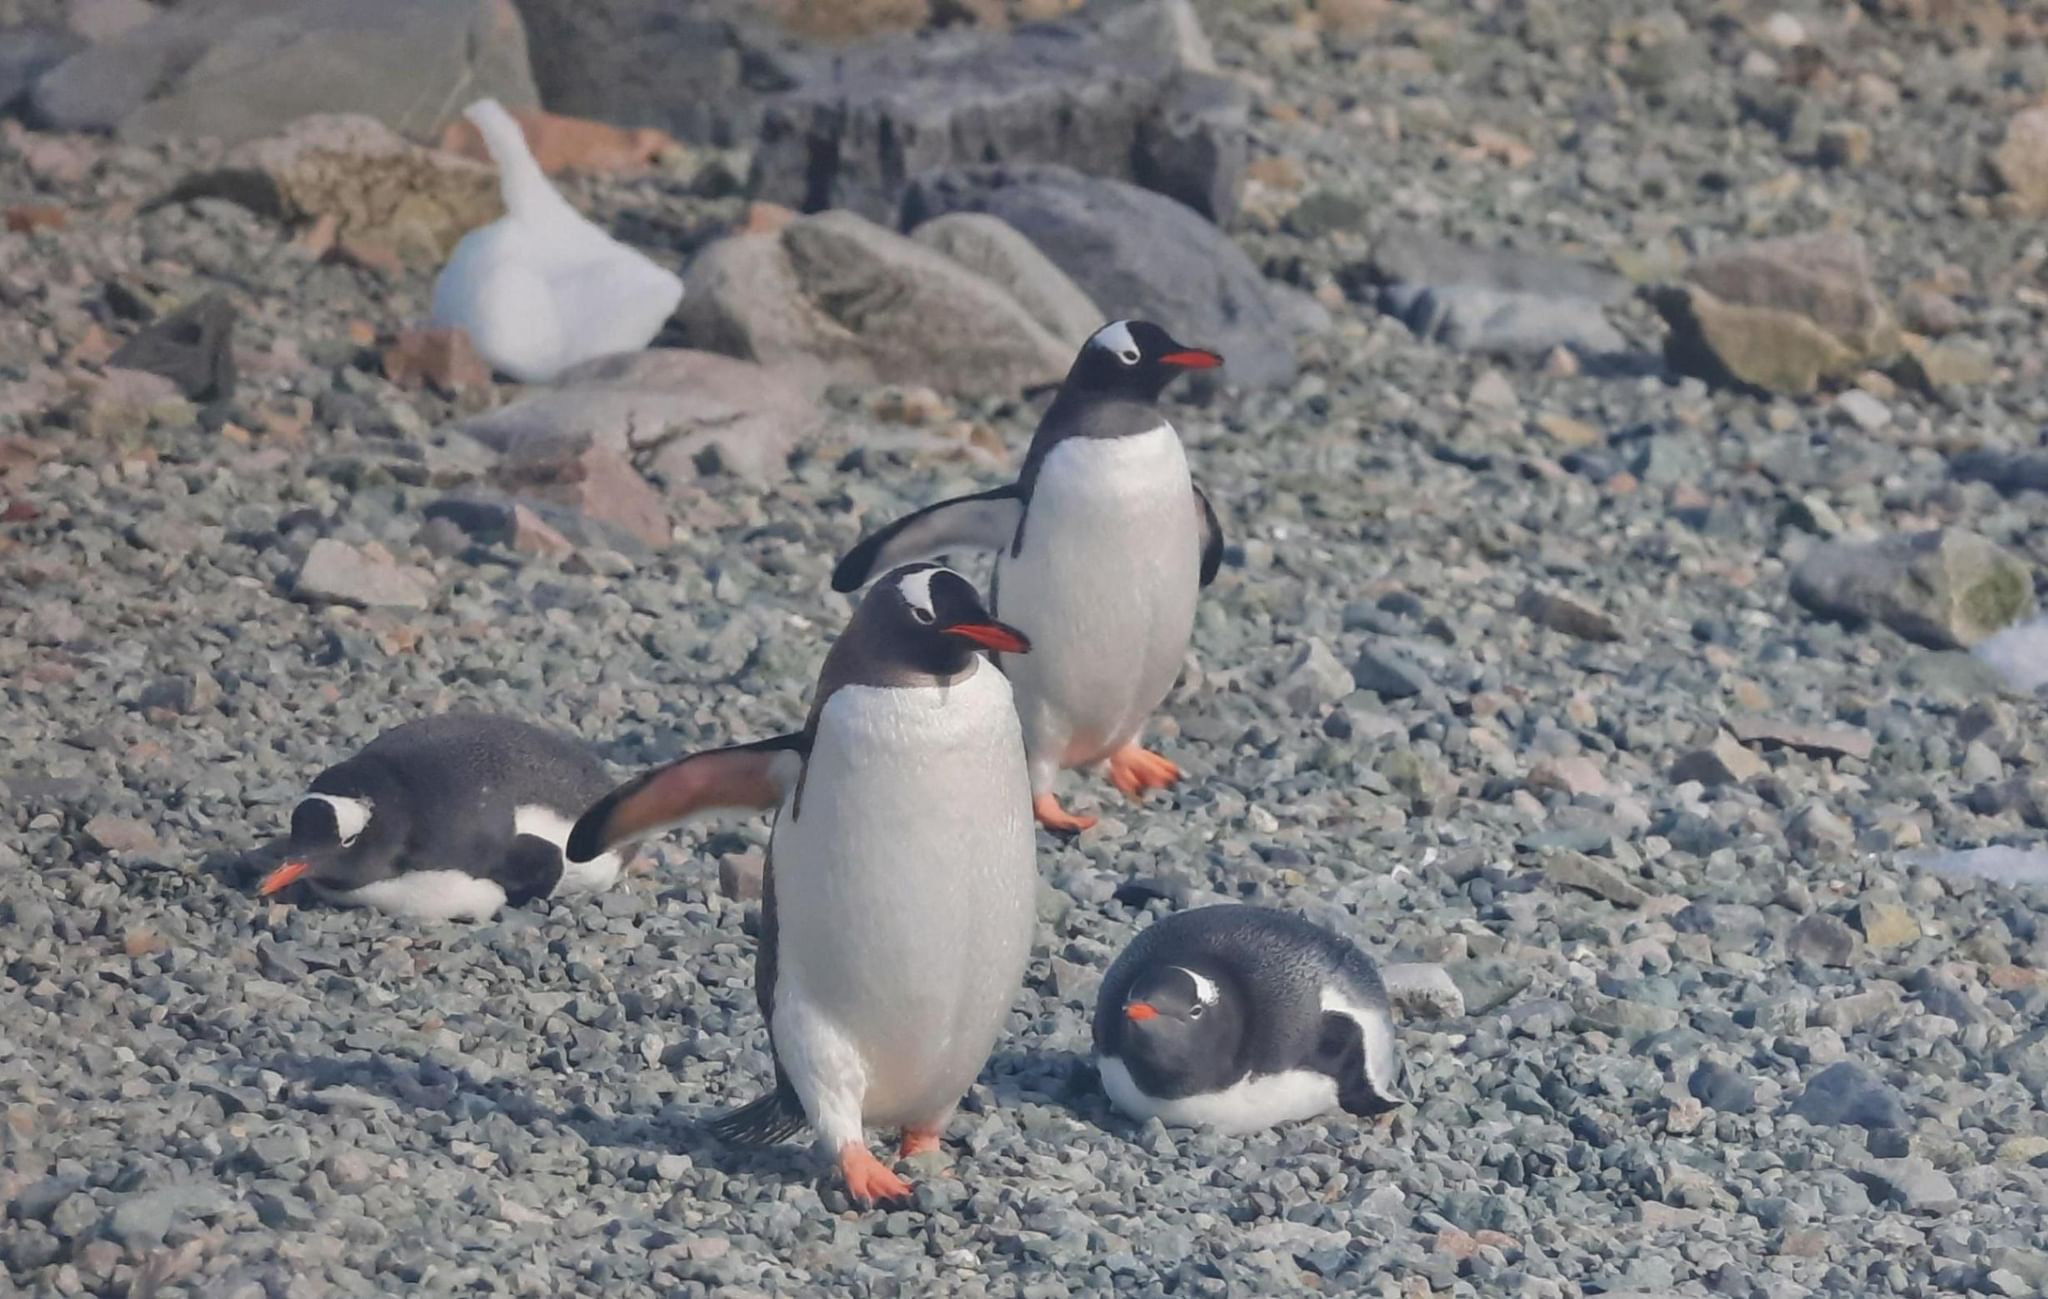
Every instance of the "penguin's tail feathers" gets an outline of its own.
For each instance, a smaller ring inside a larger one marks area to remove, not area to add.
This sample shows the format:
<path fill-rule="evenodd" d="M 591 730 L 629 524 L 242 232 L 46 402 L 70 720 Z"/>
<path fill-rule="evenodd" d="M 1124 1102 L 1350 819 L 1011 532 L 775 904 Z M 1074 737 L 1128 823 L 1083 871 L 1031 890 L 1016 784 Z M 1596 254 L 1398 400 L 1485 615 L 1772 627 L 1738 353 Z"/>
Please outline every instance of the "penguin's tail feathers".
<path fill-rule="evenodd" d="M 779 1085 L 775 1090 L 747 1104 L 707 1120 L 704 1126 L 716 1137 L 731 1144 L 755 1146 L 768 1145 L 788 1140 L 804 1130 L 809 1122 L 793 1089 Z"/>

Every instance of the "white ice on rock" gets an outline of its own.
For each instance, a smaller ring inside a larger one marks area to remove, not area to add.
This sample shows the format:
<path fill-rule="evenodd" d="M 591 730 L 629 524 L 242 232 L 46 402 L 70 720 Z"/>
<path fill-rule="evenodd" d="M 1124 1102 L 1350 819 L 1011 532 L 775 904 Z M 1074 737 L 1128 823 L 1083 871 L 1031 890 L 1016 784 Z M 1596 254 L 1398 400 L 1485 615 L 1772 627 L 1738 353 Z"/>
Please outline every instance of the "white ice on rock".
<path fill-rule="evenodd" d="M 525 383 L 547 382 L 574 365 L 596 357 L 645 349 L 681 300 L 684 285 L 677 276 L 614 238 L 576 211 L 546 179 L 514 118 L 492 98 L 473 103 L 464 114 L 477 128 L 498 170 L 506 216 L 463 237 L 434 285 L 432 324 L 465 329 L 480 356 L 496 370 Z"/>

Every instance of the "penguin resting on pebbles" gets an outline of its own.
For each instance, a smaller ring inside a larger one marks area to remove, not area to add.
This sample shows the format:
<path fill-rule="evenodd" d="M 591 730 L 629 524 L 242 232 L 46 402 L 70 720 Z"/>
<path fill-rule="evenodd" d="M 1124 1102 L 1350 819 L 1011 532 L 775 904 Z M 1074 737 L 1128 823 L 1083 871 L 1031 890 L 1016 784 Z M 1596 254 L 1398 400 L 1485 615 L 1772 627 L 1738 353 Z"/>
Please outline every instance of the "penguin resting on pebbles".
<path fill-rule="evenodd" d="M 486 919 L 506 905 L 552 895 L 603 890 L 616 882 L 624 862 L 616 853 L 569 865 L 562 854 L 576 815 L 613 783 L 601 759 L 578 740 L 513 719 L 477 713 L 452 713 L 404 724 L 377 737 L 357 754 L 319 774 L 293 812 L 287 860 L 261 880 L 259 892 L 271 896 L 302 880 L 324 899 L 430 920 Z"/>
<path fill-rule="evenodd" d="M 993 618 L 968 580 L 935 564 L 915 564 L 892 571 L 867 594 L 824 662 L 807 723 L 801 733 L 694 754 L 621 786 L 582 815 L 568 841 L 571 862 L 611 853 L 713 807 L 776 809 L 765 871 L 756 988 L 777 1070 L 774 1091 L 708 1125 L 728 1141 L 759 1143 L 787 1139 L 809 1124 L 854 1200 L 864 1205 L 902 1200 L 911 1188 L 865 1144 L 866 1125 L 900 1128 L 903 1157 L 936 1149 L 946 1122 L 984 1064 L 1023 983 L 1034 928 L 1037 879 L 1023 742 L 1007 679 L 980 651 L 1022 655 L 1031 648 L 1023 634 Z"/>
<path fill-rule="evenodd" d="M 1103 1088 L 1116 1109 L 1140 1120 L 1156 1116 L 1168 1124 L 1243 1133 L 1312 1116 L 1337 1106 L 1358 1117 L 1374 1117 L 1397 1106 L 1395 1044 L 1386 991 L 1375 965 L 1352 942 L 1291 913 L 1241 905 L 1219 905 L 1170 914 L 1139 935 L 1114 961 L 1101 986 L 1093 1023 L 1093 1041 Z"/>
<path fill-rule="evenodd" d="M 1182 345 L 1149 321 L 1116 321 L 1097 331 L 1083 346 L 1035 434 L 1016 483 L 935 504 L 890 524 L 858 543 L 835 568 L 833 588 L 851 592 L 888 567 L 965 548 L 996 551 L 990 607 L 1031 630 L 1036 650 L 1026 661 L 1002 664 L 1013 682 L 1029 757 L 1034 813 L 1048 829 L 1079 832 L 1095 821 L 1063 810 L 1052 789 L 1058 770 L 1105 763 L 1112 782 L 1131 799 L 1180 779 L 1176 764 L 1138 744 L 1144 724 L 1172 689 L 1191 638 L 1197 591 L 1215 578 L 1224 544 L 1215 512 L 1191 479 L 1179 436 L 1155 403 L 1168 382 L 1185 371 L 1219 366 L 1219 354 Z"/>

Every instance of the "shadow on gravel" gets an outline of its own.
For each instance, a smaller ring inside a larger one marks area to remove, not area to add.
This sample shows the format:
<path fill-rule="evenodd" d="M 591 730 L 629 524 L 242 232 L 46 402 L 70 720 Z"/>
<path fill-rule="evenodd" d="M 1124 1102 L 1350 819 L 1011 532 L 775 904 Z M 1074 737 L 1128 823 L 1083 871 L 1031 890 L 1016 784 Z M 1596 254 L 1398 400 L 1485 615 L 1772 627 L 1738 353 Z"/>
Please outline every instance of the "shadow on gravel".
<path fill-rule="evenodd" d="M 1109 1111 L 1100 1090 L 1097 1072 L 1091 1060 L 1081 1053 L 1056 1049 L 1023 1050 L 1001 1047 L 994 1052 L 984 1070 L 998 1103 L 1008 1107 L 1027 1102 L 1049 1105 L 1064 1109 L 1083 1121 L 1098 1124 Z"/>
<path fill-rule="evenodd" d="M 285 1100 L 294 1107 L 322 1112 L 346 1111 L 387 1113 L 399 1108 L 475 1121 L 500 1112 L 525 1129 L 544 1123 L 574 1131 L 590 1145 L 658 1154 L 687 1154 L 696 1162 L 725 1171 L 795 1179 L 817 1173 L 807 1141 L 764 1147 L 731 1146 L 712 1135 L 701 1124 L 722 1110 L 709 1105 L 687 1115 L 671 1105 L 654 1114 L 601 1115 L 579 1104 L 559 1111 L 538 1103 L 513 1081 L 485 1080 L 426 1061 L 287 1055 L 249 1063 L 278 1073 L 293 1085 Z"/>

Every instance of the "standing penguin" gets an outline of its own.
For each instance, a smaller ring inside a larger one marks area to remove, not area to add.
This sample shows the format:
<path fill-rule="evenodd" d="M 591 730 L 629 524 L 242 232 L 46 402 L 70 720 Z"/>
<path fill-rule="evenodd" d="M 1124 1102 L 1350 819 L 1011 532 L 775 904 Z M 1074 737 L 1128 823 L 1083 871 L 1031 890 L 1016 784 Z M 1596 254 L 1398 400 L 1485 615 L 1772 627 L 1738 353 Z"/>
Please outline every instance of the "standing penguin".
<path fill-rule="evenodd" d="M 945 1123 L 981 1069 L 1023 982 L 1035 920 L 1036 873 L 1023 744 L 1008 680 L 976 651 L 1024 654 L 1031 648 L 1022 633 L 993 619 L 968 580 L 935 564 L 914 564 L 894 570 L 866 596 L 824 662 L 807 725 L 800 733 L 692 755 L 620 787 L 583 814 L 569 839 L 572 862 L 615 850 L 713 807 L 775 808 L 764 890 L 755 990 L 769 1031 L 777 1078 L 771 1094 L 712 1121 L 711 1130 L 733 1141 L 766 1142 L 788 1138 L 809 1122 L 855 1200 L 867 1204 L 904 1198 L 910 1187 L 869 1151 L 864 1124 L 899 1127 L 903 1156 L 936 1149 Z"/>
<path fill-rule="evenodd" d="M 1180 779 L 1176 764 L 1139 746 L 1143 725 L 1173 687 L 1190 640 L 1198 590 L 1215 578 L 1224 544 L 1215 513 L 1191 479 L 1179 436 L 1155 403 L 1166 384 L 1185 370 L 1214 368 L 1223 360 L 1217 353 L 1184 346 L 1149 321 L 1116 321 L 1088 339 L 1035 433 L 1016 483 L 929 506 L 866 537 L 841 560 L 832 578 L 835 590 L 852 591 L 888 566 L 966 548 L 996 551 L 991 607 L 1031 628 L 1037 651 L 1022 663 L 1004 664 L 1015 689 L 1029 757 L 1034 814 L 1049 829 L 1078 832 L 1095 822 L 1062 809 L 1052 788 L 1058 770 L 1106 762 L 1112 783 L 1132 799 Z"/>
<path fill-rule="evenodd" d="M 1338 1105 L 1354 1116 L 1374 1116 L 1396 1107 L 1394 1039 L 1386 992 L 1376 966 L 1353 943 L 1294 914 L 1241 905 L 1219 905 L 1169 915 L 1141 934 L 1118 956 L 1103 980 L 1093 1023 L 1093 1039 L 1103 1088 L 1116 1108 L 1134 1117 L 1240 1133 L 1311 1116 Z"/>
<path fill-rule="evenodd" d="M 432 920 L 487 918 L 505 906 L 555 894 L 602 890 L 616 882 L 623 862 L 615 853 L 568 866 L 562 851 L 576 815 L 613 783 L 603 763 L 580 741 L 515 719 L 476 713 L 454 713 L 406 723 L 377 737 L 357 754 L 321 773 L 293 811 L 287 861 L 262 879 L 259 892 L 270 896 L 303 879 L 328 900 Z"/>

